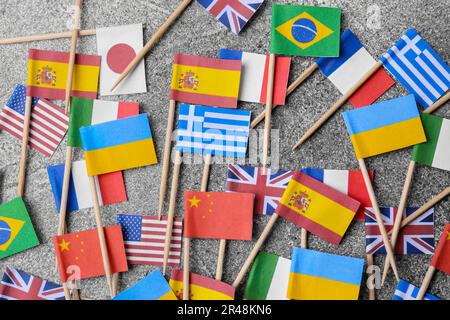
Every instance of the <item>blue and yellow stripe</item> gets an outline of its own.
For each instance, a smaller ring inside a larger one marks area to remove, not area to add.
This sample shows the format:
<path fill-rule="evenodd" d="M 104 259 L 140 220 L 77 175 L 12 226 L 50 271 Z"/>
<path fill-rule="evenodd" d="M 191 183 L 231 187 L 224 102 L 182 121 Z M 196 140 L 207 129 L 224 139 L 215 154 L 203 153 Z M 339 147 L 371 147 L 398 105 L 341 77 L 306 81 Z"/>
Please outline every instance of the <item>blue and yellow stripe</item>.
<path fill-rule="evenodd" d="M 425 142 L 426 138 L 421 121 L 419 112 L 413 94 L 407 96 L 390 100 L 370 106 L 344 112 L 343 116 L 352 140 L 356 155 L 358 159 L 365 158 L 400 149 L 413 145 Z"/>
<path fill-rule="evenodd" d="M 141 115 L 136 116 L 80 128 L 80 133 L 86 161 L 88 175 L 91 176 L 149 165 L 157 163 L 156 155 L 147 115 L 142 113 Z"/>
<path fill-rule="evenodd" d="M 131 287 L 122 292 L 113 298 L 113 300 L 177 300 L 176 296 L 170 287 L 168 283 L 162 274 L 160 270 L 155 270 Z"/>
<path fill-rule="evenodd" d="M 298 300 L 358 300 L 364 265 L 364 260 L 350 257 L 334 255 L 300 248 L 293 248 L 291 268 L 288 290 L 288 298 Z"/>

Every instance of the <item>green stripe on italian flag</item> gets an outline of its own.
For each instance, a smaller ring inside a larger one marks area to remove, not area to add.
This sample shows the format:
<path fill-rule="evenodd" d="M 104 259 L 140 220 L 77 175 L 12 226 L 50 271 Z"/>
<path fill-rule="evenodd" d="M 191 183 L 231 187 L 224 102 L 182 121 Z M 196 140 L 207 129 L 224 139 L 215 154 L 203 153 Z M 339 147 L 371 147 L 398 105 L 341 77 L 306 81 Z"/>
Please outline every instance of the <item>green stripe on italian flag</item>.
<path fill-rule="evenodd" d="M 290 271 L 291 260 L 280 257 L 270 253 L 260 252 L 253 263 L 246 286 L 244 294 L 244 299 L 249 300 L 287 300 L 286 296 Z"/>
<path fill-rule="evenodd" d="M 68 132 L 68 145 L 75 147 L 82 147 L 79 131 L 80 128 L 84 126 L 88 126 L 124 118 L 137 115 L 139 114 L 139 103 L 135 102 L 123 102 L 109 101 L 72 97 L 71 101 L 69 129 Z"/>

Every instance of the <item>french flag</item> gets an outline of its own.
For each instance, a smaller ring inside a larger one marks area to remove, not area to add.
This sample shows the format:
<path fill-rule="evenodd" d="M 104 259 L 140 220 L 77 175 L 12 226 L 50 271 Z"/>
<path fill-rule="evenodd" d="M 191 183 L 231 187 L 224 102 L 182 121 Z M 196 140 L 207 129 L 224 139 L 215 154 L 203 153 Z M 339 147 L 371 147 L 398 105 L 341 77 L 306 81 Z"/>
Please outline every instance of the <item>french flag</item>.
<path fill-rule="evenodd" d="M 91 191 L 89 182 L 89 178 L 87 174 L 86 162 L 82 160 L 72 162 L 71 174 L 69 186 L 67 205 L 67 212 L 71 212 L 79 210 L 93 207 Z M 95 177 L 95 183 L 99 200 L 101 206 L 127 201 L 127 197 L 122 172 L 121 171 L 100 175 Z M 58 214 L 60 210 L 61 198 L 63 185 L 64 169 L 64 164 L 49 166 L 47 170 Z"/>
<path fill-rule="evenodd" d="M 325 57 L 316 59 L 316 63 L 321 71 L 334 85 L 342 94 L 346 94 L 376 63 L 375 59 L 373 58 L 350 29 L 346 29 L 341 36 L 341 43 L 340 56 L 336 58 L 329 58 Z M 348 101 L 355 107 L 360 107 L 369 105 L 373 103 L 391 87 L 395 82 L 382 67 L 371 76 L 352 96 Z"/>
<path fill-rule="evenodd" d="M 266 101 L 268 76 L 269 56 L 266 55 L 244 52 L 237 50 L 221 49 L 219 55 L 221 59 L 234 60 L 240 60 L 242 63 L 242 69 L 239 96 L 239 100 L 252 103 L 261 103 L 265 105 Z M 287 57 L 276 57 L 276 62 L 274 78 L 273 105 L 284 105 L 285 103 L 291 58 Z"/>
<path fill-rule="evenodd" d="M 355 217 L 356 220 L 364 221 L 365 217 L 364 208 L 372 206 L 363 178 L 362 172 L 358 170 L 339 170 L 317 169 L 306 168 L 301 170 L 304 173 L 319 181 L 340 192 L 345 194 L 361 203 L 360 207 Z M 374 172 L 370 170 L 369 174 L 373 184 Z"/>

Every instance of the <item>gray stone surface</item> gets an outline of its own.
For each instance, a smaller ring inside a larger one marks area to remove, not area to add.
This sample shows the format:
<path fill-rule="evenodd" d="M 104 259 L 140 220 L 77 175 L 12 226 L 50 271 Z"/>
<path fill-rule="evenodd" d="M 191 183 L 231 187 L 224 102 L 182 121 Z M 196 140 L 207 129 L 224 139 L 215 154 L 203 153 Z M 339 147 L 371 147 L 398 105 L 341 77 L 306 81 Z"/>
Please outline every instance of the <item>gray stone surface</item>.
<path fill-rule="evenodd" d="M 239 37 L 225 29 L 197 4 L 193 3 L 145 59 L 149 93 L 124 97 L 127 101 L 140 101 L 141 112 L 147 112 L 150 117 L 159 159 L 162 158 L 172 59 L 175 52 L 215 56 L 220 48 L 226 47 L 261 53 L 268 53 L 271 19 L 271 0 L 267 2 Z M 301 135 L 340 95 L 330 82 L 317 72 L 291 95 L 286 106 L 274 111 L 272 128 L 280 129 L 279 159 L 282 168 L 321 167 L 333 169 L 357 169 L 357 163 L 340 112 L 349 108 L 348 103 L 311 139 L 294 153 L 290 148 Z M 338 6 L 343 9 L 343 27 L 351 27 L 371 54 L 379 58 L 407 28 L 415 27 L 445 61 L 450 62 L 448 44 L 450 33 L 448 0 L 434 1 L 378 1 L 280 1 L 276 3 L 289 3 Z M 65 142 L 49 160 L 35 151 L 29 153 L 25 201 L 42 245 L 38 247 L 0 261 L 0 270 L 10 265 L 49 279 L 58 281 L 51 238 L 57 231 L 57 219 L 46 170 L 47 165 L 64 162 Z M 84 29 L 141 22 L 145 24 L 145 41 L 149 38 L 178 4 L 178 0 L 123 1 L 86 0 L 83 8 L 82 25 Z M 7 37 L 61 31 L 65 31 L 71 14 L 66 8 L 72 1 L 47 0 L 19 1 L 3 0 L 0 5 L 0 37 Z M 126 171 L 125 177 L 129 202 L 102 208 L 104 225 L 112 225 L 118 212 L 156 215 L 161 165 Z M 376 170 L 375 186 L 380 206 L 397 206 L 410 156 L 410 148 L 376 157 L 367 161 L 369 167 Z M 0 103 L 4 104 L 15 84 L 26 82 L 26 59 L 28 47 L 68 51 L 69 40 L 52 41 L 0 46 Z M 6 132 L 0 132 L 0 201 L 5 202 L 15 197 L 16 191 L 20 143 Z M 409 199 L 409 206 L 420 206 L 450 184 L 450 173 L 418 165 Z M 338 248 L 310 235 L 310 247 L 321 251 L 365 258 L 363 223 L 354 222 Z M 300 244 L 299 228 L 280 218 L 263 250 L 289 258 L 293 246 Z M 193 240 L 191 250 L 192 271 L 214 278 L 218 241 Z M 253 242 L 230 242 L 227 247 L 224 280 L 229 283 L 233 281 L 251 248 Z M 401 277 L 419 286 L 431 258 L 427 256 L 397 257 Z M 202 165 L 183 166 L 176 215 L 182 216 L 182 189 L 199 189 Z M 81 281 L 83 294 L 98 299 L 108 298 L 104 278 Z M 69 229 L 76 231 L 95 227 L 92 210 L 70 214 Z M 431 292 L 446 299 L 450 299 L 449 276 L 438 271 L 430 287 Z M 145 266 L 138 266 L 121 276 L 120 288 L 124 290 L 155 268 Z M 226 166 L 215 164 L 211 171 L 209 190 L 220 191 L 224 189 Z M 449 220 L 450 199 L 446 199 L 436 206 L 436 237 L 440 236 L 445 222 Z M 313 61 L 308 58 L 295 57 L 292 64 L 291 82 Z M 77 50 L 82 53 L 96 53 L 95 37 L 82 37 Z M 391 273 L 385 287 L 377 292 L 379 299 L 391 299 L 395 286 L 395 279 Z M 400 84 L 396 84 L 382 99 L 396 98 L 407 93 Z M 264 217 L 256 217 L 254 229 L 254 240 L 258 236 L 268 219 Z M 380 29 L 374 29 L 374 13 L 373 4 L 380 9 Z M 450 112 L 447 104 L 436 113 L 449 118 Z M 258 112 L 263 110 L 263 105 L 248 105 L 244 108 Z M 82 153 L 77 150 L 74 159 L 82 159 Z M 376 258 L 377 265 L 382 266 L 384 258 Z M 360 297 L 367 298 L 365 286 Z M 241 287 L 237 297 L 243 296 Z"/>

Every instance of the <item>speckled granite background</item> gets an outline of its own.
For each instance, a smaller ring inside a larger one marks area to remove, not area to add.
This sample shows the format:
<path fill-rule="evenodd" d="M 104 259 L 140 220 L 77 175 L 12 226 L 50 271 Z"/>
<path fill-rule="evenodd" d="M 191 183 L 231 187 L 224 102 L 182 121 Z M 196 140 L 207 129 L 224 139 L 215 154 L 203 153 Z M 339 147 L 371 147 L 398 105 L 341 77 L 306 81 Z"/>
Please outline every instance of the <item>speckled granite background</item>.
<path fill-rule="evenodd" d="M 271 1 L 267 1 L 239 37 L 232 34 L 196 3 L 192 3 L 146 58 L 148 93 L 124 97 L 129 101 L 140 101 L 141 111 L 149 114 L 159 159 L 162 157 L 168 102 L 168 92 L 173 54 L 177 52 L 211 56 L 216 56 L 219 49 L 225 47 L 261 53 L 268 53 L 271 18 Z M 317 72 L 289 97 L 287 106 L 274 111 L 272 128 L 280 129 L 279 161 L 282 168 L 321 167 L 332 169 L 357 169 L 357 163 L 341 115 L 342 110 L 349 108 L 348 103 L 311 139 L 294 153 L 290 148 L 307 129 L 341 95 L 321 73 Z M 276 3 L 288 3 L 337 6 L 343 9 L 342 27 L 351 27 L 368 50 L 375 57 L 380 57 L 407 28 L 415 27 L 446 62 L 450 63 L 449 36 L 450 0 L 428 1 L 382 1 L 378 0 L 348 1 L 278 1 Z M 47 165 L 64 162 L 65 141 L 52 158 L 48 159 L 35 151 L 29 152 L 25 201 L 42 244 L 38 247 L 0 261 L 0 270 L 9 265 L 58 282 L 51 239 L 57 229 L 57 218 L 46 170 Z M 179 3 L 179 0 L 141 0 L 137 1 L 101 0 L 86 0 L 83 5 L 82 28 L 86 29 L 141 22 L 145 24 L 144 34 L 146 42 Z M 3 0 L 0 4 L 0 38 L 61 31 L 67 31 L 71 13 L 67 8 L 72 2 L 67 0 L 39 0 L 27 1 Z M 114 224 L 116 213 L 134 213 L 155 215 L 158 201 L 161 165 L 126 171 L 125 177 L 129 202 L 102 208 L 104 225 Z M 376 170 L 376 192 L 380 206 L 397 206 L 410 157 L 410 148 L 377 157 L 366 162 L 369 167 Z M 0 104 L 4 104 L 16 84 L 26 81 L 26 59 L 28 47 L 68 51 L 69 39 L 52 41 L 0 46 Z M 9 134 L 0 131 L 0 201 L 5 202 L 15 197 L 16 191 L 20 143 Z M 409 206 L 420 206 L 450 184 L 450 173 L 418 165 L 409 199 Z M 337 248 L 313 236 L 309 237 L 310 247 L 321 251 L 365 258 L 363 223 L 357 222 L 352 224 L 341 245 Z M 299 245 L 301 231 L 294 225 L 280 218 L 263 250 L 290 258 L 292 246 Z M 217 257 L 218 241 L 193 240 L 191 248 L 191 270 L 214 278 Z M 230 283 L 234 280 L 253 244 L 253 242 L 228 242 L 223 281 Z M 419 286 L 430 261 L 430 256 L 397 257 L 401 277 Z M 182 189 L 200 189 L 202 165 L 183 166 L 177 211 L 177 215 L 182 216 Z M 98 278 L 82 281 L 83 295 L 99 299 L 108 298 L 105 279 Z M 92 210 L 70 214 L 69 229 L 76 231 L 95 227 Z M 450 276 L 437 272 L 428 290 L 443 298 L 450 299 Z M 124 290 L 155 268 L 144 266 L 133 266 L 128 273 L 121 275 L 120 290 Z M 225 164 L 212 166 L 209 191 L 223 191 L 226 173 Z M 445 199 L 436 208 L 436 237 L 440 236 L 445 222 L 449 221 L 450 199 Z M 96 37 L 88 36 L 79 40 L 78 53 L 96 53 Z M 295 57 L 292 64 L 291 82 L 311 63 L 311 59 Z M 377 291 L 379 299 L 391 299 L 396 284 L 392 272 L 384 288 Z M 382 99 L 396 98 L 407 93 L 400 84 L 396 84 Z M 255 241 L 269 218 L 256 217 L 254 229 Z M 449 104 L 439 110 L 437 114 L 450 118 Z M 259 113 L 264 106 L 247 104 L 245 108 Z M 361 299 L 367 298 L 367 291 L 363 285 Z M 375 262 L 381 267 L 385 259 L 380 257 Z M 74 159 L 82 159 L 82 153 L 77 150 Z M 242 285 L 237 296 L 242 296 Z"/>

